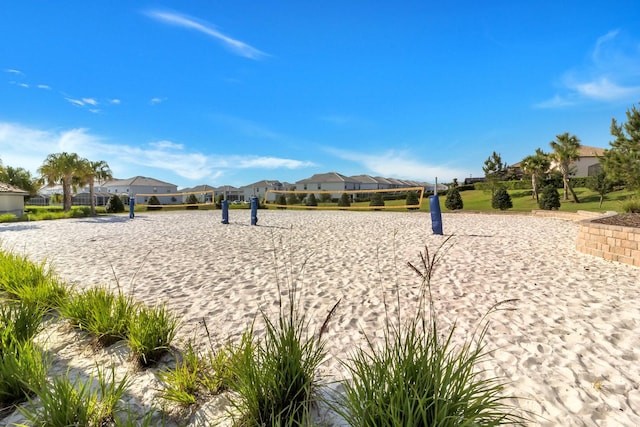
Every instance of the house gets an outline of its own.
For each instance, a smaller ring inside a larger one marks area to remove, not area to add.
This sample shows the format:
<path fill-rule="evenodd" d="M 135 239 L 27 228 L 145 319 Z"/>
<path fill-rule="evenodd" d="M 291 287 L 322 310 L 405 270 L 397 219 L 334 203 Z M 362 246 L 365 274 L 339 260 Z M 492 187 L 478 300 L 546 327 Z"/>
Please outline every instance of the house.
<path fill-rule="evenodd" d="M 29 196 L 28 192 L 8 184 L 4 183 L 0 183 L 0 214 L 12 214 L 20 218 L 24 213 L 24 204 L 25 196 Z"/>
<path fill-rule="evenodd" d="M 276 180 L 263 180 L 241 187 L 242 194 L 243 200 L 248 201 L 253 197 L 258 197 L 258 199 L 263 199 L 268 189 L 269 190 L 287 190 L 281 182 Z M 270 192 L 268 201 L 275 201 L 276 195 Z"/>
<path fill-rule="evenodd" d="M 597 175 L 597 174 L 600 169 L 600 163 L 597 157 L 602 157 L 604 154 L 604 149 L 602 148 L 587 146 L 580 146 L 579 153 L 580 158 L 576 161 L 572 163 L 573 176 L 578 177 L 584 177 Z"/>
<path fill-rule="evenodd" d="M 181 200 L 178 200 L 177 189 L 177 185 L 168 183 L 152 178 L 140 176 L 136 176 L 128 179 L 113 179 L 101 185 L 98 191 L 105 191 L 110 194 L 130 196 L 136 196 L 137 203 L 147 203 L 151 196 L 156 195 L 161 204 L 172 204 L 181 203 Z"/>
<path fill-rule="evenodd" d="M 299 191 L 307 191 L 311 192 L 316 191 L 334 191 L 341 192 L 345 190 L 356 190 L 360 189 L 360 183 L 354 179 L 340 174 L 336 172 L 328 172 L 330 173 L 316 174 L 309 178 L 301 180 L 296 182 L 296 189 Z M 335 197 L 339 197 L 341 193 L 337 193 Z"/>
<path fill-rule="evenodd" d="M 390 188 L 380 180 L 376 178 L 372 177 L 368 175 L 357 175 L 355 176 L 351 176 L 350 178 L 358 183 L 358 189 L 363 190 L 374 190 L 386 188 Z"/>
<path fill-rule="evenodd" d="M 72 205 L 77 206 L 91 206 L 90 200 L 91 200 L 89 192 L 81 192 L 75 194 L 72 198 Z M 95 206 L 105 206 L 110 198 L 111 194 L 104 192 L 98 192 L 94 191 Z"/>

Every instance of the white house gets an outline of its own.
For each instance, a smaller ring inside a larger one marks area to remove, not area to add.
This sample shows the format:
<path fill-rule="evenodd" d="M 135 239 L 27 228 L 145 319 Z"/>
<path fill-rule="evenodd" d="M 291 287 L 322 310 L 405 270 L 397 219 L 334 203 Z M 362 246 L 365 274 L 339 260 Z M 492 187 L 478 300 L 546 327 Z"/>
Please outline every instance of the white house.
<path fill-rule="evenodd" d="M 137 203 L 147 203 L 149 198 L 155 194 L 161 204 L 169 204 L 182 203 L 177 194 L 177 185 L 168 183 L 152 178 L 140 176 L 136 176 L 128 179 L 113 179 L 101 185 L 96 191 L 103 191 L 112 194 L 132 196 L 136 196 Z"/>
<path fill-rule="evenodd" d="M 309 178 L 295 182 L 296 190 L 313 192 L 314 190 L 327 191 L 334 191 L 341 192 L 345 190 L 356 190 L 360 189 L 360 183 L 354 179 L 340 174 L 336 172 L 328 172 L 330 173 L 316 174 Z M 339 197 L 341 193 L 337 193 L 334 197 Z"/>
<path fill-rule="evenodd" d="M 13 214 L 19 217 L 24 215 L 24 198 L 29 194 L 28 192 L 8 184 L 0 183 L 0 214 Z"/>
<path fill-rule="evenodd" d="M 279 181 L 275 180 L 263 180 L 241 187 L 240 187 L 245 201 L 249 201 L 252 197 L 256 197 L 260 200 L 264 199 L 267 190 L 287 190 L 283 184 Z M 268 197 L 270 202 L 275 201 L 277 195 L 270 193 Z"/>

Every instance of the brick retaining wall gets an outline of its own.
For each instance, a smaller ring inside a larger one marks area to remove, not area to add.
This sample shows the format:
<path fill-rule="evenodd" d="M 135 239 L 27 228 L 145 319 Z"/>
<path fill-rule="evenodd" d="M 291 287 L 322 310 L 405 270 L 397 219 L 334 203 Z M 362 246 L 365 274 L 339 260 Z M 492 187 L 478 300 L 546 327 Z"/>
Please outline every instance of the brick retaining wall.
<path fill-rule="evenodd" d="M 616 261 L 639 267 L 640 267 L 640 228 L 626 227 L 596 223 L 589 220 L 580 221 L 576 246 L 577 250 L 583 253 L 595 256 L 601 257 L 607 260 Z"/>

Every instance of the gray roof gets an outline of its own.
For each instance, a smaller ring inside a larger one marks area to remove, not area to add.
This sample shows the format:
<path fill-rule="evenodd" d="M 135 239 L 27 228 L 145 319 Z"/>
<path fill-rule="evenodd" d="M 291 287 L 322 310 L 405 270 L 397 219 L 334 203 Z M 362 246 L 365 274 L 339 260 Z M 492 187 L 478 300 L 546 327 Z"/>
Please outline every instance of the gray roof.
<path fill-rule="evenodd" d="M 204 184 L 193 187 L 180 189 L 180 192 L 184 192 L 185 193 L 190 192 L 194 192 L 213 191 L 217 189 L 209 185 Z"/>
<path fill-rule="evenodd" d="M 364 174 L 362 175 L 351 176 L 350 178 L 355 181 L 360 183 L 371 184 L 377 184 L 378 182 L 377 180 L 369 175 Z"/>
<path fill-rule="evenodd" d="M 0 183 L 0 193 L 11 194 L 28 194 L 28 192 L 19 188 L 6 183 Z"/>
<path fill-rule="evenodd" d="M 117 186 L 130 186 L 134 185 L 145 186 L 169 186 L 176 187 L 176 185 L 158 180 L 154 178 L 145 177 L 141 176 L 136 176 L 131 178 L 125 179 L 113 179 L 103 184 L 102 187 Z"/>
<path fill-rule="evenodd" d="M 319 174 L 315 174 L 311 177 L 306 179 L 301 180 L 296 182 L 296 184 L 315 183 L 324 183 L 347 182 L 358 182 L 354 180 L 336 172 L 328 172 L 330 173 Z"/>

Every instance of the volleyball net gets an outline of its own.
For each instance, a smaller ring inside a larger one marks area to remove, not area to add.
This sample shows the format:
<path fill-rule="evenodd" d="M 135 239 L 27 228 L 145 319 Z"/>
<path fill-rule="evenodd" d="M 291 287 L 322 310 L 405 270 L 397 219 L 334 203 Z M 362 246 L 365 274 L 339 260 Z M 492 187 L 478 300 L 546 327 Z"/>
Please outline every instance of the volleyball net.
<path fill-rule="evenodd" d="M 168 193 L 159 194 L 157 193 L 139 193 L 134 195 L 133 198 L 136 206 L 179 207 L 194 207 L 210 205 L 215 202 L 215 194 L 213 188 L 213 190 L 184 192 Z"/>
<path fill-rule="evenodd" d="M 265 204 L 270 207 L 284 208 L 327 209 L 373 210 L 384 209 L 420 209 L 425 191 L 424 187 L 405 187 L 403 188 L 359 190 L 267 190 L 264 197 Z"/>

